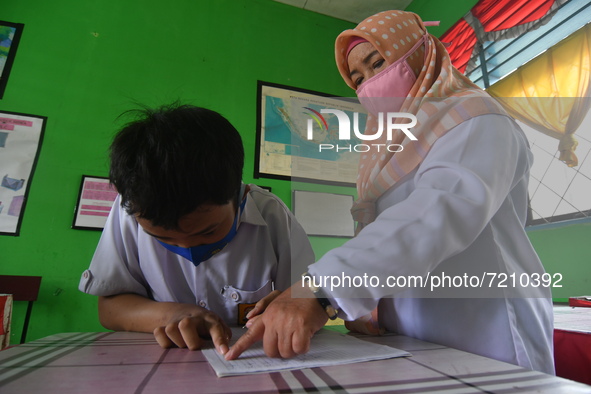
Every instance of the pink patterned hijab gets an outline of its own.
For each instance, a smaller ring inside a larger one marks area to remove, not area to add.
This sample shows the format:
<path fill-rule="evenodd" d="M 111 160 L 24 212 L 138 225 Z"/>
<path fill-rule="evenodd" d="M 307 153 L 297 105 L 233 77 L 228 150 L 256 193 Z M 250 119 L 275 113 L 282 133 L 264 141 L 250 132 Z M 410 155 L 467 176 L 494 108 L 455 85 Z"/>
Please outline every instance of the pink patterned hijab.
<path fill-rule="evenodd" d="M 386 132 L 375 144 L 401 144 L 404 150 L 394 153 L 382 150 L 363 153 L 360 159 L 357 182 L 358 198 L 352 209 L 353 218 L 359 222 L 358 230 L 375 219 L 376 215 L 375 206 L 376 200 L 405 175 L 414 170 L 424 159 L 435 142 L 448 131 L 457 125 L 473 117 L 489 113 L 506 114 L 501 106 L 485 92 L 458 71 L 452 64 L 446 49 L 438 39 L 426 32 L 425 25 L 417 14 L 401 11 L 385 11 L 369 17 L 353 29 L 342 32 L 336 39 L 335 52 L 337 66 L 345 82 L 353 89 L 358 89 L 350 75 L 347 58 L 351 42 L 359 37 L 371 43 L 386 61 L 389 65 L 403 56 L 426 34 L 425 45 L 421 45 L 407 60 L 417 78 L 400 112 L 413 113 L 418 119 L 417 125 L 410 130 L 417 140 L 411 140 L 402 132 L 394 133 L 391 141 L 387 141 Z M 366 124 L 365 134 L 375 134 L 378 126 L 377 118 L 369 113 Z"/>

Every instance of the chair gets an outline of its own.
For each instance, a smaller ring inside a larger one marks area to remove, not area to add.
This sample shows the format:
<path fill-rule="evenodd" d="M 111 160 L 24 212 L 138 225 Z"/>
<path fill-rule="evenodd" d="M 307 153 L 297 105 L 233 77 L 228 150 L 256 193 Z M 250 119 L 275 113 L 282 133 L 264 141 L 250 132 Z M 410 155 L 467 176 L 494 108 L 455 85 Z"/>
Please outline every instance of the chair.
<path fill-rule="evenodd" d="M 27 332 L 33 305 L 33 302 L 37 300 L 42 277 L 38 276 L 24 276 L 4 275 L 0 275 L 0 293 L 13 294 L 13 301 L 28 301 L 27 310 L 25 316 L 20 343 L 25 343 Z"/>

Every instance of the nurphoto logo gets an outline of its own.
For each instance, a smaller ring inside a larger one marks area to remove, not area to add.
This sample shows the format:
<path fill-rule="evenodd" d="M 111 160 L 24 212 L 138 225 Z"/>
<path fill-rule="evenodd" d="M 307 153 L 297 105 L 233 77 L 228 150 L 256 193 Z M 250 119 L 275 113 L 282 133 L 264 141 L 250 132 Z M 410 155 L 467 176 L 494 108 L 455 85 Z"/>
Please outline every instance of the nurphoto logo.
<path fill-rule="evenodd" d="M 320 112 L 307 107 L 305 108 L 311 111 L 311 118 L 307 120 L 307 140 L 313 140 L 314 121 L 321 130 L 328 130 L 328 124 L 325 118 L 322 114 L 332 114 L 337 117 L 338 125 L 338 141 L 349 141 L 349 144 L 331 144 L 325 143 L 319 144 L 319 152 L 333 150 L 331 151 L 368 152 L 373 146 L 379 152 L 383 150 L 390 152 L 399 152 L 403 150 L 402 144 L 382 143 L 371 143 L 351 144 L 352 134 L 356 138 L 362 141 L 375 141 L 382 137 L 383 133 L 386 132 L 387 142 L 392 141 L 392 137 L 394 130 L 400 130 L 411 140 L 418 140 L 409 130 L 417 124 L 417 120 L 416 116 L 410 113 L 394 112 L 378 113 L 378 126 L 375 134 L 363 134 L 363 131 L 359 129 L 359 113 L 354 112 L 352 122 L 346 112 L 335 109 L 320 109 Z M 397 122 L 408 118 L 409 122 L 401 123 L 395 123 Z"/>

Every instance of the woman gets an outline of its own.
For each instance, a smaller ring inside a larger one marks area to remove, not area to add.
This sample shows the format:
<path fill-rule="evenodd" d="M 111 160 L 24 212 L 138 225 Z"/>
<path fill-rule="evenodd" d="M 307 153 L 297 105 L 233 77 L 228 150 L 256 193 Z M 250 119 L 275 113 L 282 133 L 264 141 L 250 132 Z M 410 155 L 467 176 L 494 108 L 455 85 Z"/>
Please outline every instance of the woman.
<path fill-rule="evenodd" d="M 369 152 L 361 156 L 357 184 L 359 198 L 352 211 L 360 226 L 355 238 L 326 254 L 308 269 L 310 277 L 317 279 L 343 277 L 375 277 L 373 283 L 362 286 L 323 287 L 323 291 L 344 320 L 367 322 L 371 312 L 377 310 L 376 330 L 385 330 L 452 347 L 548 373 L 554 373 L 552 350 L 552 308 L 549 287 L 513 285 L 511 278 L 542 277 L 544 270 L 524 231 L 527 208 L 527 188 L 531 158 L 525 137 L 519 128 L 497 103 L 454 68 L 442 43 L 427 33 L 424 23 L 413 12 L 387 11 L 375 15 L 339 35 L 336 41 L 337 66 L 345 82 L 354 89 L 369 113 L 365 134 L 376 134 L 380 117 L 389 111 L 416 115 L 417 123 L 411 130 L 415 140 L 401 132 L 377 142 L 403 145 L 401 152 Z M 257 331 L 230 353 L 232 358 L 256 337 L 263 339 L 267 354 L 285 356 L 305 350 L 305 336 L 321 327 L 302 299 L 290 298 L 290 291 L 280 296 L 252 327 Z M 295 313 L 311 323 L 288 333 L 280 324 Z"/>

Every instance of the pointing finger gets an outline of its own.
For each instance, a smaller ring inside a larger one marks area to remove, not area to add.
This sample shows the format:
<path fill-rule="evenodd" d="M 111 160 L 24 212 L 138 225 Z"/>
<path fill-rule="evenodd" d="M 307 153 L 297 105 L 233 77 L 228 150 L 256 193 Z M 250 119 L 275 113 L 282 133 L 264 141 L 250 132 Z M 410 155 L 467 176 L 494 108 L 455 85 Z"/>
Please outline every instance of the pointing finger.
<path fill-rule="evenodd" d="M 246 350 L 255 343 L 263 339 L 265 328 L 264 323 L 260 320 L 258 320 L 252 324 L 245 334 L 243 334 L 233 346 L 229 350 L 226 354 L 225 357 L 226 360 L 233 360 L 237 358 Z"/>

